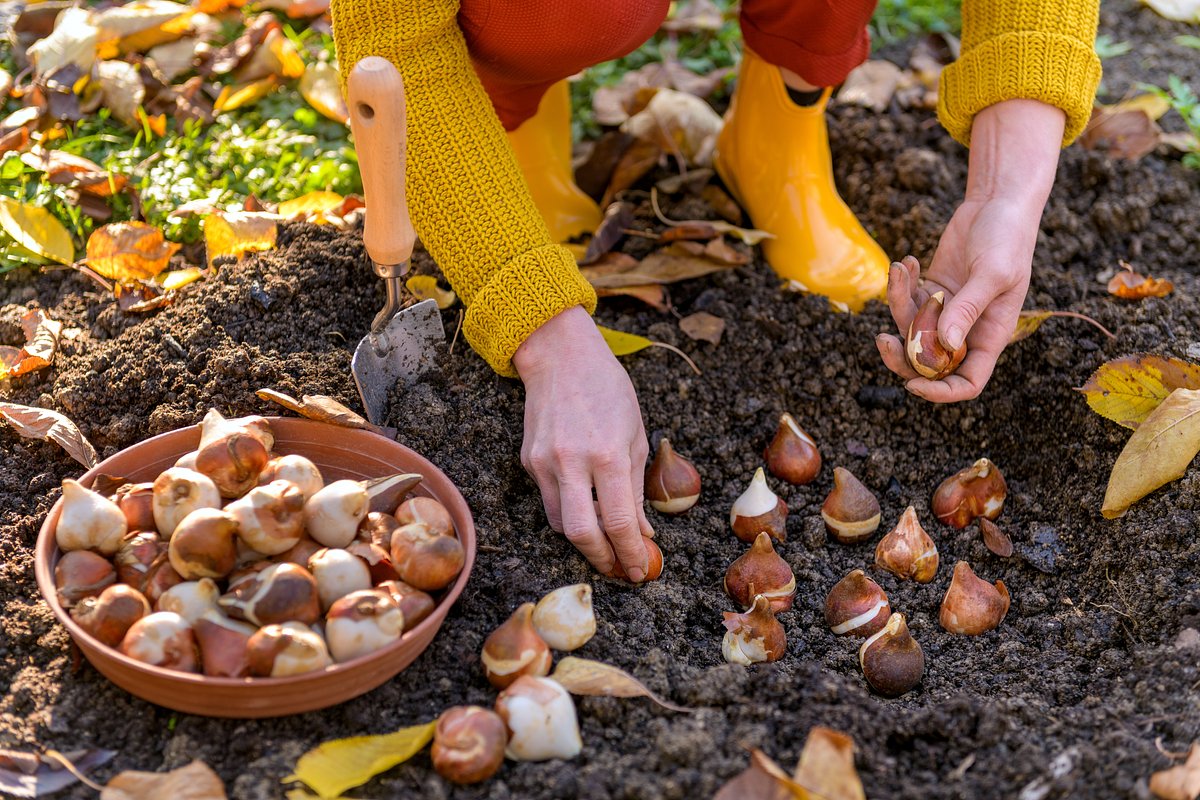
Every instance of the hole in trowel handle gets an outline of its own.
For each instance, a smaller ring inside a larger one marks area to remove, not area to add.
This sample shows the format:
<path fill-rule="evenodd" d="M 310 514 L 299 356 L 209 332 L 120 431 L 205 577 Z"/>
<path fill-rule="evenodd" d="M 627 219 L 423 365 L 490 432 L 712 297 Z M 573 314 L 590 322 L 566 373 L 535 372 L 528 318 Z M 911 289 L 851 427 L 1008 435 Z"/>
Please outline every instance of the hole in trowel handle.
<path fill-rule="evenodd" d="M 359 102 L 357 105 L 357 109 L 360 116 L 365 119 L 372 119 L 375 115 L 374 109 L 368 104 L 364 102 Z"/>

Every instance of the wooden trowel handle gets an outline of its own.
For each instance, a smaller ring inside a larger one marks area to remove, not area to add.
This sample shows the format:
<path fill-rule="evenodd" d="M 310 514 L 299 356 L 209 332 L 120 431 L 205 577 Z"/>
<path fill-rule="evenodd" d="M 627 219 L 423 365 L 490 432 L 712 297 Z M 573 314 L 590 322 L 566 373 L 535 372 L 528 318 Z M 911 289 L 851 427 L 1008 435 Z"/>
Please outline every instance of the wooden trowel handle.
<path fill-rule="evenodd" d="M 393 64 L 384 58 L 372 56 L 363 59 L 356 64 L 348 80 L 348 104 L 365 196 L 366 210 L 364 240 L 369 257 L 380 266 L 404 264 L 410 258 L 415 240 L 415 233 L 409 217 L 405 191 L 406 128 L 406 105 L 402 77 Z"/>

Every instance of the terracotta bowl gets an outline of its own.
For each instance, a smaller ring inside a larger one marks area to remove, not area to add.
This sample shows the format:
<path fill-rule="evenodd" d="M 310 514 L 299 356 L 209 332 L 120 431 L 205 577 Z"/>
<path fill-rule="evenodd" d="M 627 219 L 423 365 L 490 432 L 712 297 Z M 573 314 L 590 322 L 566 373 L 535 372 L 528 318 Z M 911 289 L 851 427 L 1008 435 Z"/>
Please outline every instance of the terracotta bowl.
<path fill-rule="evenodd" d="M 464 568 L 454 583 L 444 591 L 433 612 L 397 642 L 371 654 L 314 673 L 278 678 L 217 678 L 175 671 L 140 663 L 97 641 L 78 626 L 57 600 L 53 572 L 60 555 L 55 536 L 62 500 L 53 506 L 40 531 L 36 547 L 35 574 L 44 599 L 95 668 L 114 683 L 142 699 L 186 713 L 233 718 L 260 718 L 299 713 L 329 707 L 375 688 L 402 671 L 426 649 L 467 582 L 477 552 L 473 519 L 464 498 L 451 481 L 429 461 L 401 444 L 369 432 L 332 426 L 304 419 L 269 417 L 278 454 L 303 454 L 318 466 L 327 482 L 342 479 L 366 479 L 402 472 L 420 472 L 425 479 L 414 493 L 437 498 L 450 512 L 465 552 Z M 150 481 L 199 444 L 199 426 L 164 433 L 119 452 L 86 473 L 79 481 L 89 487 L 98 474 L 119 475 L 134 481 Z M 392 510 L 396 501 L 377 497 L 374 510 Z"/>

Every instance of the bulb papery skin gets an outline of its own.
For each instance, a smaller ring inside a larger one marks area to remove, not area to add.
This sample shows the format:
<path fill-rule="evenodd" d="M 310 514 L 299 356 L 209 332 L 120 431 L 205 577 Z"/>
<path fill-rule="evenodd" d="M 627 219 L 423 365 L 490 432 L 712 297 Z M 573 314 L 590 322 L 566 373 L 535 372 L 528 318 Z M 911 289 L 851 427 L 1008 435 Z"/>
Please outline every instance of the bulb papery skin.
<path fill-rule="evenodd" d="M 503 623 L 486 638 L 482 648 L 481 661 L 488 679 L 497 689 L 507 688 L 522 675 L 544 676 L 548 673 L 553 659 L 548 646 L 535 629 L 532 618 L 535 607 L 533 603 L 524 603 Z"/>
<path fill-rule="evenodd" d="M 63 607 L 69 609 L 76 603 L 88 597 L 97 596 L 117 581 L 117 572 L 109 561 L 102 556 L 88 550 L 79 550 L 63 553 L 55 567 L 54 574 L 57 598 Z"/>
<path fill-rule="evenodd" d="M 316 581 L 306 568 L 290 563 L 274 563 L 235 582 L 231 580 L 229 590 L 217 601 L 222 610 L 231 616 L 260 626 L 293 621 L 311 625 L 317 622 L 321 617 L 318 591 Z"/>
<path fill-rule="evenodd" d="M 62 507 L 55 531 L 56 541 L 60 550 L 67 552 L 78 550 L 91 550 L 110 556 L 117 552 L 128 529 L 125 514 L 115 502 L 84 487 L 76 481 L 68 478 L 62 481 Z"/>
<path fill-rule="evenodd" d="M 993 584 L 976 576 L 967 562 L 961 560 L 955 564 L 951 583 L 943 599 L 939 614 L 939 622 L 944 629 L 951 633 L 963 635 L 978 635 L 998 627 L 1006 615 L 1011 603 L 1011 597 L 1004 582 L 1000 579 Z"/>
<path fill-rule="evenodd" d="M 938 333 L 938 322 L 943 309 L 944 293 L 939 291 L 931 295 L 918 310 L 910 323 L 906 344 L 906 355 L 909 365 L 920 375 L 931 380 L 940 380 L 952 374 L 960 365 L 966 354 L 966 346 L 965 342 L 954 352 L 949 351 L 941 342 Z"/>
<path fill-rule="evenodd" d="M 763 469 L 758 467 L 748 488 L 735 500 L 730 512 L 730 525 L 738 538 L 749 543 L 754 541 L 759 533 L 765 531 L 773 538 L 782 542 L 786 537 L 786 522 L 788 511 L 786 503 L 773 492 L 767 484 Z"/>
<path fill-rule="evenodd" d="M 923 675 L 925 662 L 922 649 L 909 632 L 903 614 L 893 613 L 882 628 L 865 640 L 859 649 L 860 666 L 868 683 L 875 692 L 885 697 L 897 697 L 916 687 Z"/>
<path fill-rule="evenodd" d="M 251 637 L 247 644 L 249 659 L 250 674 L 259 677 L 285 677 L 320 670 L 333 664 L 325 640 L 309 626 L 295 622 L 263 626 Z"/>
<path fill-rule="evenodd" d="M 646 475 L 644 495 L 651 506 L 661 513 L 672 515 L 682 514 L 695 505 L 699 498 L 701 490 L 701 478 L 694 465 L 687 459 L 675 452 L 665 436 L 660 442 Z"/>
<path fill-rule="evenodd" d="M 193 629 L 180 615 L 170 612 L 155 612 L 140 619 L 131 626 L 120 644 L 120 651 L 127 656 L 144 663 L 185 672 L 199 672 L 199 660 Z"/>
<path fill-rule="evenodd" d="M 994 463 L 982 457 L 970 467 L 961 470 L 941 483 L 932 497 L 931 506 L 935 515 L 940 521 L 957 529 L 962 529 L 979 517 L 994 520 L 1000 515 L 1007 495 L 1007 485 L 1001 473 Z"/>
<path fill-rule="evenodd" d="M 431 760 L 436 771 L 444 778 L 460 785 L 467 785 L 481 782 L 495 774 L 503 764 L 507 742 L 507 730 L 503 719 L 492 710 L 476 706 L 455 706 L 443 712 L 438 719 L 431 751 Z"/>
<path fill-rule="evenodd" d="M 304 534 L 305 519 L 304 515 L 305 503 L 303 492 L 294 484 L 285 480 L 277 480 L 252 489 L 244 496 L 228 504 L 224 510 L 237 521 L 239 539 L 253 551 L 269 556 L 277 555 L 290 549 L 300 541 Z"/>
<path fill-rule="evenodd" d="M 232 499 L 240 497 L 257 484 L 260 475 L 269 460 L 269 451 L 259 439 L 242 430 L 232 430 L 207 443 L 202 443 L 197 453 L 195 464 L 196 471 L 206 475 L 214 482 L 223 498 Z"/>
<path fill-rule="evenodd" d="M 596 633 L 596 622 L 592 602 L 592 587 L 588 584 L 576 584 L 555 589 L 539 600 L 532 614 L 532 623 L 538 634 L 552 649 L 567 652 L 575 650 L 587 643 Z"/>
<path fill-rule="evenodd" d="M 214 677 L 245 677 L 250 674 L 249 663 L 248 642 L 257 630 L 254 626 L 228 618 L 215 609 L 210 611 L 192 623 L 196 639 L 199 647 L 203 674 Z"/>
<path fill-rule="evenodd" d="M 768 599 L 760 595 L 755 598 L 750 610 L 743 614 L 724 612 L 726 633 L 722 641 L 722 655 L 728 663 L 745 665 L 767 661 L 776 661 L 786 653 L 786 636 L 782 626 L 771 612 Z"/>
<path fill-rule="evenodd" d="M 305 529 L 312 538 L 327 547 L 344 547 L 354 540 L 359 525 L 369 511 L 369 497 L 366 489 L 356 481 L 338 480 L 325 486 L 305 503 L 303 512 Z"/>
<path fill-rule="evenodd" d="M 232 432 L 239 432 L 254 438 L 269 452 L 274 446 L 274 436 L 266 419 L 258 415 L 252 415 L 236 418 L 226 418 L 214 407 L 208 411 L 200 423 L 201 435 L 199 445 L 201 449 L 212 442 Z"/>
<path fill-rule="evenodd" d="M 548 678 L 523 675 L 501 693 L 496 702 L 496 711 L 504 721 L 509 733 L 506 754 L 508 758 L 519 761 L 541 761 L 553 759 L 571 759 L 580 754 L 582 745 L 574 703 L 566 689 L 556 682 Z"/>
<path fill-rule="evenodd" d="M 656 580 L 661 576 L 664 566 L 664 558 L 661 550 L 652 538 L 643 537 L 643 544 L 647 553 L 647 570 L 644 581 L 651 581 Z M 616 560 L 611 570 L 604 575 L 611 578 L 627 581 L 630 581 L 620 561 Z"/>
<path fill-rule="evenodd" d="M 724 589 L 742 608 L 750 608 L 756 595 L 761 595 L 767 598 L 773 612 L 779 612 L 792 607 L 796 588 L 796 581 L 790 565 L 774 551 L 769 534 L 761 531 L 749 550 L 730 565 L 724 579 Z"/>
<path fill-rule="evenodd" d="M 295 454 L 272 457 L 259 477 L 259 485 L 265 485 L 277 480 L 284 480 L 296 486 L 300 491 L 305 501 L 309 499 L 325 485 L 319 469 L 309 458 Z"/>
<path fill-rule="evenodd" d="M 352 593 L 335 601 L 326 617 L 325 636 L 330 653 L 336 662 L 345 662 L 376 651 L 399 640 L 404 630 L 404 619 L 399 607 L 388 592 L 375 589 L 371 589 Z"/>
<path fill-rule="evenodd" d="M 764 453 L 768 468 L 772 474 L 794 485 L 801 485 L 809 483 L 814 480 L 820 471 L 822 460 L 814 439 L 803 430 L 790 414 L 784 413 L 781 417 L 774 437 Z"/>
<path fill-rule="evenodd" d="M 881 519 L 881 510 L 877 498 L 851 472 L 837 466 L 834 471 L 835 488 L 826 499 L 822 507 L 822 517 L 829 532 L 835 539 L 845 544 L 853 544 L 868 538 L 878 529 Z"/>
<path fill-rule="evenodd" d="M 157 530 L 165 542 L 169 540 L 179 523 L 191 513 L 202 508 L 220 509 L 221 505 L 221 496 L 215 484 L 206 476 L 194 470 L 173 467 L 160 474 L 153 483 L 153 513 Z"/>
<path fill-rule="evenodd" d="M 309 569 L 317 583 L 322 608 L 329 609 L 335 601 L 351 593 L 372 588 L 370 571 L 366 563 L 360 558 L 345 550 L 334 548 L 324 548 L 313 555 L 309 561 Z"/>
<path fill-rule="evenodd" d="M 188 581 L 174 585 L 161 594 L 154 605 L 156 611 L 167 611 L 177 613 L 191 625 L 207 614 L 219 610 L 218 601 L 221 595 L 220 589 L 212 579 L 203 578 L 197 581 Z"/>
<path fill-rule="evenodd" d="M 156 531 L 153 514 L 153 483 L 148 483 L 126 484 L 118 488 L 111 499 L 120 507 L 126 518 L 128 532 L 143 531 Z"/>
<path fill-rule="evenodd" d="M 901 578 L 911 579 L 921 583 L 928 583 L 935 577 L 940 560 L 935 543 L 920 524 L 913 506 L 908 506 L 894 529 L 882 538 L 876 548 L 875 562 L 877 566 L 890 572 Z"/>
<path fill-rule="evenodd" d="M 119 581 L 141 591 L 150 566 L 160 554 L 166 555 L 167 547 L 154 530 L 127 533 L 119 549 L 113 559 Z"/>

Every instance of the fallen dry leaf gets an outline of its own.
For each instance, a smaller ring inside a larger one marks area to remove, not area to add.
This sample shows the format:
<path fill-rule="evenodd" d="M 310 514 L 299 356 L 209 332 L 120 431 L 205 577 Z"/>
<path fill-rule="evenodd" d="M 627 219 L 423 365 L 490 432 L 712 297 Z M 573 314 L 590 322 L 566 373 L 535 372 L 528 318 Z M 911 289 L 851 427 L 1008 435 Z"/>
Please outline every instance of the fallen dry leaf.
<path fill-rule="evenodd" d="M 235 80 L 240 83 L 250 83 L 271 76 L 287 79 L 300 78 L 305 72 L 305 63 L 296 48 L 280 28 L 271 28 L 248 60 L 235 72 Z"/>
<path fill-rule="evenodd" d="M 110 60 L 100 62 L 95 68 L 96 81 L 101 90 L 105 107 L 109 108 L 117 119 L 132 127 L 141 127 L 142 119 L 138 112 L 145 99 L 145 89 L 138 68 L 125 61 Z"/>
<path fill-rule="evenodd" d="M 854 765 L 854 742 L 848 735 L 817 725 L 810 730 L 793 777 L 796 783 L 820 800 L 865 800 L 865 793 Z"/>
<path fill-rule="evenodd" d="M 716 171 L 711 168 L 696 168 L 660 179 L 654 184 L 658 191 L 668 194 L 675 194 L 685 190 L 691 194 L 698 194 L 705 185 L 711 180 Z"/>
<path fill-rule="evenodd" d="M 90 70 L 95 60 L 100 31 L 92 21 L 90 10 L 79 7 L 68 7 L 58 14 L 53 31 L 29 47 L 26 54 L 34 66 L 36 76 L 46 75 L 68 64 L 73 64 L 85 71 Z"/>
<path fill-rule="evenodd" d="M 1045 321 L 1054 317 L 1066 317 L 1080 319 L 1093 325 L 1111 339 L 1115 339 L 1116 335 L 1111 332 L 1095 319 L 1076 312 L 1062 311 L 1026 310 L 1020 312 L 1017 324 L 1009 341 L 1010 344 L 1021 341 L 1036 332 Z"/>
<path fill-rule="evenodd" d="M 1155 278 L 1135 272 L 1132 266 L 1126 262 L 1120 261 L 1121 268 L 1107 284 L 1107 288 L 1111 295 L 1126 299 L 1142 299 L 1148 297 L 1165 297 L 1173 291 L 1174 285 L 1170 280 Z"/>
<path fill-rule="evenodd" d="M 585 267 L 584 274 L 595 287 L 615 288 L 633 285 L 666 284 L 692 279 L 720 271 L 733 268 L 734 264 L 713 259 L 705 253 L 705 248 L 697 243 L 680 241 L 651 253 L 633 268 L 612 274 L 589 273 Z"/>
<path fill-rule="evenodd" d="M 21 162 L 30 168 L 46 173 L 46 178 L 52 183 L 71 186 L 101 197 L 107 197 L 122 190 L 128 184 L 128 178 L 121 174 L 109 172 L 90 160 L 61 150 L 38 147 L 20 155 Z"/>
<path fill-rule="evenodd" d="M 660 55 L 663 60 L 649 63 L 635 70 L 625 72 L 615 85 L 597 87 L 592 100 L 594 119 L 601 125 L 620 125 L 644 109 L 660 89 L 672 89 L 705 99 L 732 74 L 732 68 L 721 68 L 704 75 L 693 72 L 681 63 L 676 56 L 676 48 L 667 40 L 660 47 Z"/>
<path fill-rule="evenodd" d="M 116 751 L 98 749 L 70 751 L 60 754 L 40 754 L 0 749 L 0 795 L 12 798 L 36 798 L 56 793 L 79 782 L 79 778 L 66 768 L 55 756 L 69 761 L 77 773 L 83 774 L 110 761 L 116 755 Z"/>
<path fill-rule="evenodd" d="M 113 777 L 101 791 L 100 800 L 199 800 L 228 800 L 224 786 L 218 775 L 202 761 L 196 760 L 183 767 L 164 773 L 125 771 Z"/>
<path fill-rule="evenodd" d="M 174 254 L 180 249 L 181 245 L 165 240 L 162 230 L 143 222 L 131 221 L 108 224 L 96 229 L 88 239 L 86 260 L 89 267 L 105 278 L 125 282 L 152 278 L 164 270 Z"/>
<path fill-rule="evenodd" d="M 710 184 L 701 189 L 701 197 L 712 206 L 719 215 L 731 224 L 738 225 L 742 219 L 742 209 L 725 191 L 718 186 Z"/>
<path fill-rule="evenodd" d="M 670 306 L 665 287 L 657 284 L 646 284 L 617 287 L 593 287 L 598 298 L 624 296 L 631 297 L 647 304 L 663 313 L 669 312 Z"/>
<path fill-rule="evenodd" d="M 1110 519 L 1122 516 L 1133 503 L 1162 486 L 1181 477 L 1200 449 L 1200 389 L 1175 389 L 1151 412 L 1134 432 L 1114 464 L 1102 506 L 1103 517 Z"/>
<path fill-rule="evenodd" d="M 257 212 L 237 212 L 225 211 L 209 215 L 204 220 L 204 230 L 208 261 L 211 267 L 216 258 L 224 256 L 240 256 L 247 252 L 271 250 L 275 247 L 279 215 Z"/>
<path fill-rule="evenodd" d="M 656 217 L 664 224 L 671 227 L 682 227 L 693 228 L 706 231 L 710 235 L 730 235 L 749 245 L 753 246 L 768 238 L 774 238 L 774 235 L 766 231 L 744 228 L 722 221 L 692 220 L 674 220 L 666 217 L 659 206 L 657 190 L 651 189 L 651 204 Z M 708 238 L 707 235 L 701 238 Z"/>
<path fill-rule="evenodd" d="M 160 273 L 152 280 L 165 291 L 174 291 L 207 276 L 206 271 L 196 267 L 187 267 L 180 269 Z"/>
<path fill-rule="evenodd" d="M 19 376 L 49 366 L 56 354 L 63 327 L 62 323 L 48 318 L 41 309 L 29 309 L 21 316 L 21 324 L 26 340 L 25 344 L 20 348 L 5 346 L 0 346 L 0 380 Z"/>
<path fill-rule="evenodd" d="M 1091 119 L 1079 139 L 1080 145 L 1086 149 L 1103 151 L 1110 157 L 1136 161 L 1154 150 L 1162 139 L 1162 130 L 1144 108 L 1138 107 L 1127 110 L 1114 110 L 1100 106 L 1094 109 Z"/>
<path fill-rule="evenodd" d="M 1142 0 L 1146 5 L 1165 18 L 1183 22 L 1200 23 L 1200 0 Z"/>
<path fill-rule="evenodd" d="M 248 20 L 245 27 L 235 40 L 208 54 L 199 67 L 200 73 L 207 77 L 224 75 L 234 70 L 253 54 L 262 43 L 270 31 L 280 29 L 280 24 L 271 13 L 261 13 Z"/>
<path fill-rule="evenodd" d="M 1176 358 L 1140 353 L 1113 359 L 1100 366 L 1078 390 L 1086 396 L 1088 404 L 1096 413 L 1125 427 L 1136 429 L 1174 389 L 1200 389 L 1200 365 Z"/>
<path fill-rule="evenodd" d="M 451 290 L 442 289 L 438 284 L 436 277 L 429 275 L 415 275 L 407 279 L 405 285 L 411 295 L 419 300 L 434 299 L 439 309 L 444 310 L 450 308 L 457 299 L 455 293 Z"/>
<path fill-rule="evenodd" d="M 152 48 L 147 54 L 147 60 L 153 63 L 162 78 L 169 82 L 180 75 L 189 71 L 196 65 L 196 51 L 200 41 L 196 38 L 188 37 Z"/>
<path fill-rule="evenodd" d="M 633 207 L 627 203 L 613 203 L 607 207 L 602 222 L 597 228 L 592 238 L 588 243 L 584 258 L 579 263 L 583 265 L 588 265 L 593 263 L 602 256 L 610 252 L 625 235 L 625 231 L 633 225 Z"/>
<path fill-rule="evenodd" d="M 838 102 L 869 108 L 877 113 L 886 109 L 900 84 L 904 74 L 900 67 L 886 60 L 869 60 L 850 72 L 837 95 Z"/>
<path fill-rule="evenodd" d="M 664 150 L 674 153 L 688 163 L 700 166 L 711 166 L 717 136 L 722 128 L 722 119 L 707 102 L 691 94 L 671 89 L 660 89 L 645 107 L 622 124 L 622 130 L 640 139 L 653 142 Z"/>
<path fill-rule="evenodd" d="M 601 206 L 607 208 L 617 194 L 631 187 L 656 165 L 662 156 L 662 148 L 654 142 L 636 139 L 624 151 L 613 170 L 608 185 L 600 202 Z"/>
<path fill-rule="evenodd" d="M 1200 743 L 1193 743 L 1188 753 L 1186 763 L 1153 773 L 1149 780 L 1149 789 L 1159 800 L 1197 800 L 1200 796 Z"/>
<path fill-rule="evenodd" d="M 26 438 L 54 441 L 74 459 L 89 469 L 96 465 L 98 459 L 95 450 L 73 422 L 64 415 L 51 410 L 5 402 L 0 402 L 0 418 L 4 419 L 18 434 Z"/>
<path fill-rule="evenodd" d="M 284 393 L 271 389 L 264 388 L 257 391 L 256 395 L 261 399 L 276 403 L 308 419 L 348 428 L 366 430 L 394 438 L 394 432 L 389 429 L 374 425 L 361 416 L 332 397 L 321 395 L 305 395 L 298 400 Z"/>
<path fill-rule="evenodd" d="M 280 85 L 277 75 L 269 75 L 266 77 L 241 86 L 229 85 L 224 86 L 213 105 L 213 113 L 221 113 L 252 105 L 263 99 Z"/>
<path fill-rule="evenodd" d="M 775 762 L 756 748 L 750 755 L 750 765 L 722 787 L 714 797 L 714 800 L 807 800 L 807 793 L 792 781 Z"/>
<path fill-rule="evenodd" d="M 74 260 L 74 245 L 69 232 L 50 212 L 43 208 L 19 202 L 0 195 L 0 228 L 18 244 L 38 257 L 53 262 L 70 265 Z"/>
<path fill-rule="evenodd" d="M 345 124 L 349 121 L 348 111 L 339 87 L 337 70 L 326 62 L 319 62 L 308 67 L 299 83 L 299 90 L 302 96 L 313 108 L 326 117 Z"/>
<path fill-rule="evenodd" d="M 301 781 L 324 798 L 335 798 L 348 789 L 366 782 L 375 776 L 407 760 L 424 748 L 432 739 L 436 721 L 405 728 L 390 734 L 353 737 L 328 741 L 302 755 L 298 760 L 293 774 L 283 778 L 284 782 Z"/>
<path fill-rule="evenodd" d="M 725 328 L 725 321 L 719 317 L 702 311 L 694 313 L 683 318 L 679 322 L 679 327 L 690 339 L 706 341 L 714 345 L 719 345 Z"/>
<path fill-rule="evenodd" d="M 665 708 L 678 712 L 691 713 L 690 709 L 671 703 L 658 696 L 633 676 L 614 666 L 601 662 L 566 655 L 558 663 L 554 671 L 549 677 L 557 682 L 572 694 L 589 696 L 630 697 L 645 697 Z"/>

